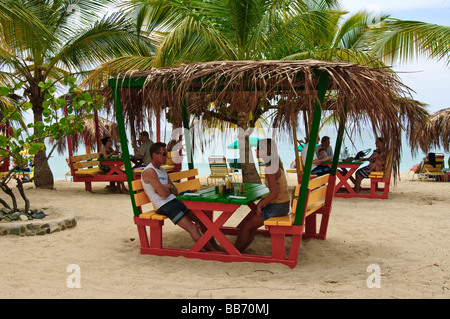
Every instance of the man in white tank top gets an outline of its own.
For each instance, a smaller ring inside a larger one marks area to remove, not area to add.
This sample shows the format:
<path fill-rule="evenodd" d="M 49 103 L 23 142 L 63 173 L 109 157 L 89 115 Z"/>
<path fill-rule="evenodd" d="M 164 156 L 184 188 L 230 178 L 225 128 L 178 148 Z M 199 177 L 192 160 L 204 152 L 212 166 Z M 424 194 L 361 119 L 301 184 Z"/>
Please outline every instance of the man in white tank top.
<path fill-rule="evenodd" d="M 172 221 L 175 224 L 186 230 L 191 236 L 196 243 L 202 235 L 193 221 L 197 222 L 204 231 L 206 228 L 200 221 L 197 216 L 180 201 L 176 199 L 178 192 L 174 184 L 170 180 L 166 171 L 160 166 L 166 163 L 168 151 L 165 143 L 157 142 L 152 145 L 150 149 L 151 160 L 150 164 L 146 166 L 142 174 L 141 179 L 144 190 L 156 209 L 156 213 L 168 216 Z M 209 243 L 203 247 L 207 250 L 219 250 L 215 248 Z"/>

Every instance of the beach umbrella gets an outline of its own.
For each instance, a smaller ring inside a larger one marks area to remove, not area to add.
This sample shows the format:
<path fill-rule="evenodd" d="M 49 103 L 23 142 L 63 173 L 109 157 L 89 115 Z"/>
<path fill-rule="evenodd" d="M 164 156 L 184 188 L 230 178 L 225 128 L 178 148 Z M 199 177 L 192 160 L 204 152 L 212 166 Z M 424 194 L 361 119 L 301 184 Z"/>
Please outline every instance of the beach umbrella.
<path fill-rule="evenodd" d="M 249 137 L 249 142 L 251 147 L 256 147 L 258 143 L 259 139 L 258 137 Z M 237 140 L 227 146 L 228 149 L 239 149 L 239 140 Z"/>

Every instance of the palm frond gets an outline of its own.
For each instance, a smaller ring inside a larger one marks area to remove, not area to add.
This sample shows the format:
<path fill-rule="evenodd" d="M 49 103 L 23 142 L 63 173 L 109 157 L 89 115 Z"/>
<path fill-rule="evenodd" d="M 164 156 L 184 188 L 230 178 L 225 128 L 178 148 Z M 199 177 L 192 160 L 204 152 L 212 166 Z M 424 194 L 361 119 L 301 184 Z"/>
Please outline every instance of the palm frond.
<path fill-rule="evenodd" d="M 92 88 L 99 88 L 103 87 L 107 85 L 107 81 L 119 70 L 123 73 L 137 71 L 147 71 L 151 69 L 154 65 L 154 60 L 153 56 L 148 57 L 136 56 L 125 56 L 107 61 L 95 69 L 85 73 L 86 78 L 80 86 L 86 86 Z"/>
<path fill-rule="evenodd" d="M 37 46 L 37 44 L 48 43 L 56 40 L 55 36 L 49 31 L 46 27 L 28 8 L 17 1 L 11 0 L 0 0 L 0 28 L 2 36 L 11 48 L 15 48 L 17 52 L 25 48 Z"/>
<path fill-rule="evenodd" d="M 354 63 L 356 64 L 374 67 L 387 67 L 379 58 L 368 52 L 364 52 L 359 50 L 353 49 L 329 48 L 324 48 L 322 49 L 315 49 L 297 53 L 286 57 L 282 60 L 300 60 L 311 59 L 323 61 L 338 61 Z"/>
<path fill-rule="evenodd" d="M 361 11 L 352 15 L 347 19 L 342 24 L 336 38 L 334 47 L 352 48 L 356 48 L 359 40 L 364 34 L 368 30 L 375 25 L 380 23 L 389 17 L 386 15 L 379 16 L 367 11 Z M 365 49 L 362 47 L 358 47 L 358 49 Z"/>
<path fill-rule="evenodd" d="M 73 69 L 82 70 L 90 69 L 110 59 L 121 56 L 125 54 L 133 55 L 151 56 L 154 52 L 155 47 L 151 40 L 146 40 L 129 30 L 134 28 L 127 19 L 125 15 L 119 13 L 115 13 L 105 17 L 91 27 L 87 29 L 77 37 L 68 42 L 63 46 L 58 55 L 53 58 L 53 64 L 60 61 L 64 64 Z"/>
<path fill-rule="evenodd" d="M 382 23 L 379 28 L 375 28 L 369 33 L 367 33 L 367 41 L 372 41 L 374 52 L 381 56 L 387 63 L 402 62 L 416 57 L 419 55 L 423 55 L 440 60 L 444 60 L 448 66 L 450 63 L 450 26 L 444 26 L 417 21 L 406 21 L 394 19 L 390 19 Z"/>

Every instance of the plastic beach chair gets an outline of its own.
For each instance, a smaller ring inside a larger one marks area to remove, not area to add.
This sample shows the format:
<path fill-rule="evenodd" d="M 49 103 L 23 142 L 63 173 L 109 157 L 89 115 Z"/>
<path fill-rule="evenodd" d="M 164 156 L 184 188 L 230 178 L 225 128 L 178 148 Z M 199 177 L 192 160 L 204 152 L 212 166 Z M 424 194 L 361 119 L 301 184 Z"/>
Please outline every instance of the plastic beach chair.
<path fill-rule="evenodd" d="M 215 184 L 218 180 L 219 182 L 223 179 L 224 175 L 226 179 L 228 179 L 230 172 L 230 168 L 229 170 L 228 165 L 225 157 L 221 155 L 213 155 L 208 157 L 208 161 L 210 169 L 210 174 L 207 178 L 207 184 L 210 185 L 211 183 Z"/>
<path fill-rule="evenodd" d="M 442 171 L 444 164 L 444 153 L 428 153 L 426 157 L 423 162 L 422 168 L 418 174 L 420 180 L 427 180 L 432 179 L 439 180 L 440 176 L 446 176 L 446 172 Z"/>

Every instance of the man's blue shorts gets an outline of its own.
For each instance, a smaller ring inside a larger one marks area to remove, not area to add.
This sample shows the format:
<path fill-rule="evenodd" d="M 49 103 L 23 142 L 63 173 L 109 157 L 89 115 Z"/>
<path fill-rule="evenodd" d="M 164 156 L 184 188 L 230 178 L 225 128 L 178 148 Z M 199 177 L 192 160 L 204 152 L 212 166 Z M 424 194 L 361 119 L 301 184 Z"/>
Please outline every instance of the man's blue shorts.
<path fill-rule="evenodd" d="M 156 211 L 156 213 L 167 216 L 169 218 L 170 218 L 173 223 L 176 224 L 185 216 L 189 213 L 189 209 L 185 206 L 183 202 L 180 201 L 175 198 L 162 206 Z"/>
<path fill-rule="evenodd" d="M 261 212 L 264 220 L 266 220 L 272 217 L 276 217 L 283 216 L 288 214 L 290 210 L 290 204 L 291 203 L 288 202 L 284 203 L 270 203 L 261 208 Z"/>

